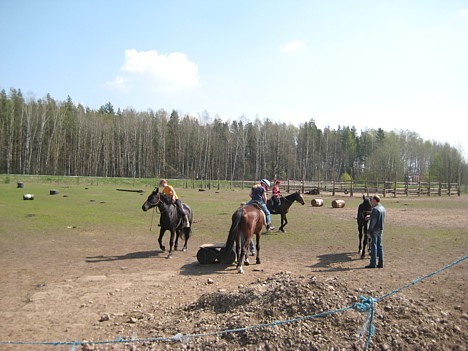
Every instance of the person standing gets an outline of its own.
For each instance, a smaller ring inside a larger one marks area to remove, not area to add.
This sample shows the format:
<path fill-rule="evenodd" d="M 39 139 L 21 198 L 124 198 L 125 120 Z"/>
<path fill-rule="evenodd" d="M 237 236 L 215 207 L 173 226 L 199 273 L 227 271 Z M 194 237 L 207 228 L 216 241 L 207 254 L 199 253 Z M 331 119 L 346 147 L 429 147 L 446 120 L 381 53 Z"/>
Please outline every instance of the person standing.
<path fill-rule="evenodd" d="M 163 187 L 162 193 L 168 196 L 175 204 L 178 211 L 179 216 L 181 217 L 184 222 L 184 227 L 188 228 L 189 226 L 190 228 L 190 222 L 187 215 L 184 210 L 181 202 L 177 195 L 177 194 L 172 186 L 168 184 L 167 180 L 166 179 L 162 179 L 159 184 L 159 185 Z"/>
<path fill-rule="evenodd" d="M 384 268 L 384 253 L 382 241 L 382 237 L 384 228 L 384 222 L 386 210 L 380 202 L 380 198 L 378 195 L 374 195 L 371 199 L 372 208 L 372 212 L 369 216 L 369 223 L 368 234 L 371 240 L 370 246 L 371 250 L 370 260 L 370 264 L 364 268 Z M 377 262 L 377 256 L 378 258 L 378 265 Z"/>

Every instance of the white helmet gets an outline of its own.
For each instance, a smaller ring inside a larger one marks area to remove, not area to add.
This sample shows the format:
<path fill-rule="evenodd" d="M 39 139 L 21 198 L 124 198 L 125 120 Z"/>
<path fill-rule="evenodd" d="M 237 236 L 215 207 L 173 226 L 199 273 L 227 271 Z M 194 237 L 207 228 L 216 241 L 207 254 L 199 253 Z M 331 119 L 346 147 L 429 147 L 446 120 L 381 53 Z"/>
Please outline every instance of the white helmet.
<path fill-rule="evenodd" d="M 265 179 L 261 179 L 260 183 L 262 183 L 266 185 L 268 187 L 270 187 L 270 183 L 269 180 Z"/>

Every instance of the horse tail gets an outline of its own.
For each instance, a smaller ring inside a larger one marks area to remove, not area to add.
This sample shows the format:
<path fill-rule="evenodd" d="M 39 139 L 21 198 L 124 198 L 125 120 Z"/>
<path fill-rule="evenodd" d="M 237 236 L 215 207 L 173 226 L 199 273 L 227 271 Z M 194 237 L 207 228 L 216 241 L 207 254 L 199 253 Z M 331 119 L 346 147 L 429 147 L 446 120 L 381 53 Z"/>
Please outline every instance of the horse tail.
<path fill-rule="evenodd" d="M 243 216 L 243 211 L 242 207 L 240 207 L 234 213 L 232 217 L 232 222 L 227 240 L 226 239 L 225 249 L 219 260 L 220 262 L 224 263 L 228 263 L 227 261 L 229 257 L 229 253 L 233 250 L 235 239 L 236 239 L 239 225 Z"/>
<path fill-rule="evenodd" d="M 182 238 L 182 239 L 186 241 L 190 238 L 192 230 L 192 228 L 193 214 L 191 208 L 186 204 L 182 204 L 183 208 L 188 217 L 190 225 L 191 226 L 187 228 L 183 228 L 182 232 L 181 230 Z"/>

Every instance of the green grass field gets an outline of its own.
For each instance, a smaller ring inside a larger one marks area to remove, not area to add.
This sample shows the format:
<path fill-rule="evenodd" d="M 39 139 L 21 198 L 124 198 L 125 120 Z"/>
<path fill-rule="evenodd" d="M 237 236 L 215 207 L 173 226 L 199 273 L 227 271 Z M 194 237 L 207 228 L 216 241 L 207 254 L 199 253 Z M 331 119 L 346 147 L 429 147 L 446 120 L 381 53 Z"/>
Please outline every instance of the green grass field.
<path fill-rule="evenodd" d="M 130 184 L 125 179 L 121 184 L 117 180 L 109 181 L 105 184 L 77 184 L 74 180 L 62 181 L 58 184 L 52 180 L 45 181 L 25 183 L 23 188 L 19 188 L 14 181 L 0 183 L 0 214 L 3 224 L 0 228 L 1 235 L 6 235 L 12 231 L 35 234 L 40 233 L 50 235 L 73 235 L 73 231 L 66 231 L 65 229 L 75 228 L 97 232 L 110 230 L 119 231 L 131 230 L 135 232 L 147 233 L 151 225 L 156 233 L 159 214 L 152 211 L 146 213 L 141 210 L 141 206 L 153 188 L 150 184 Z M 459 221 L 451 223 L 451 214 L 455 211 L 464 211 L 468 214 L 468 198 L 463 197 L 404 197 L 383 199 L 383 203 L 388 212 L 387 216 L 386 237 L 397 242 L 405 241 L 404 245 L 412 245 L 419 241 L 418 247 L 429 248 L 451 245 L 457 241 L 462 243 L 461 249 L 465 250 L 467 229 L 460 225 Z M 301 249 L 306 245 L 328 246 L 335 245 L 354 248 L 357 239 L 355 218 L 357 206 L 361 201 L 360 196 L 350 197 L 341 197 L 347 202 L 343 209 L 333 209 L 330 202 L 334 199 L 330 195 L 316 196 L 324 199 L 324 207 L 311 207 L 311 201 L 315 196 L 304 195 L 306 205 L 302 206 L 298 203 L 293 204 L 288 215 L 287 235 L 269 235 L 269 241 L 274 245 L 278 244 L 291 249 Z M 240 203 L 248 200 L 248 189 L 230 189 L 200 191 L 196 189 L 186 189 L 179 187 L 177 191 L 182 200 L 191 206 L 194 214 L 193 235 L 197 243 L 224 241 L 231 222 L 231 215 Z M 143 189 L 144 193 L 117 191 L 122 188 L 129 189 Z M 25 193 L 34 194 L 34 200 L 22 200 Z M 274 226 L 279 227 L 280 216 L 272 216 Z M 58 195 L 49 195 L 52 189 L 59 191 Z"/>

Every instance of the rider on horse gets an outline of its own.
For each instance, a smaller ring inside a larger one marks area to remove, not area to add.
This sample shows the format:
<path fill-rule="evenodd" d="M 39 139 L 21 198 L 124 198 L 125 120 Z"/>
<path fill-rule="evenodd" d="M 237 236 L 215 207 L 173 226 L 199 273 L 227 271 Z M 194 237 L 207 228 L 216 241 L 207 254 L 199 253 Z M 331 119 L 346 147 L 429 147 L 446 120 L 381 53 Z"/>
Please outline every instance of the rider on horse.
<path fill-rule="evenodd" d="M 250 193 L 251 200 L 246 204 L 249 205 L 255 202 L 259 203 L 259 204 L 264 212 L 266 217 L 266 226 L 267 230 L 273 230 L 274 228 L 271 223 L 270 213 L 266 205 L 267 199 L 266 193 L 271 183 L 266 179 L 262 179 L 261 181 L 253 186 Z"/>
<path fill-rule="evenodd" d="M 272 195 L 271 199 L 272 199 L 273 206 L 275 210 L 280 208 L 282 195 L 280 189 L 281 180 L 277 180 L 276 179 L 275 184 L 272 189 Z"/>
<path fill-rule="evenodd" d="M 188 216 L 185 212 L 182 206 L 182 204 L 175 191 L 173 187 L 167 183 L 167 180 L 163 179 L 162 179 L 159 184 L 159 185 L 163 187 L 162 193 L 169 197 L 176 206 L 179 215 L 183 221 L 184 223 L 184 227 L 186 228 L 190 227 L 190 222 L 188 218 Z"/>

